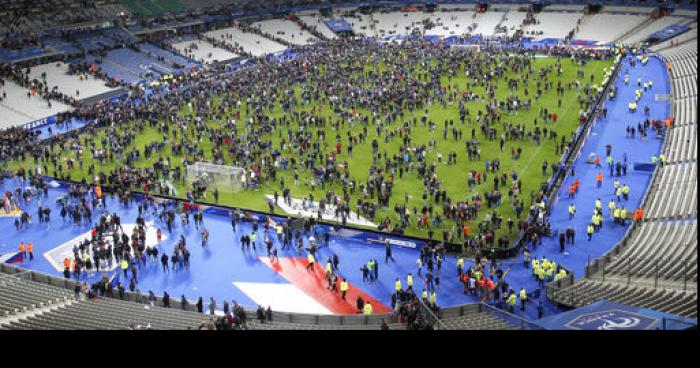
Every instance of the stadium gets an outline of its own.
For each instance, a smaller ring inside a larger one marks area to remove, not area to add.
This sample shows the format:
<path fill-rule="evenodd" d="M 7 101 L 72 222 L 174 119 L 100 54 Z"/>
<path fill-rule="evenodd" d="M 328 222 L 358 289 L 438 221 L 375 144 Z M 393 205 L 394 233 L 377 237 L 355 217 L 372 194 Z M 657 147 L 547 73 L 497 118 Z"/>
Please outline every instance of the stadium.
<path fill-rule="evenodd" d="M 0 234 L 0 330 L 684 330 L 697 328 L 697 3 L 683 0 L 505 1 L 179 0 L 0 0 Z"/>

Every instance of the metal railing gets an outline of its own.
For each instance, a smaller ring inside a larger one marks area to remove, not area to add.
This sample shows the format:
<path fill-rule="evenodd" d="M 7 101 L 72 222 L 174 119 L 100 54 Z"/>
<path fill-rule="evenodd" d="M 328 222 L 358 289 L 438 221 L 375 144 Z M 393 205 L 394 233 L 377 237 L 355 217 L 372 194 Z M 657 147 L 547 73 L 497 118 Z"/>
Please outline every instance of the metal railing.
<path fill-rule="evenodd" d="M 523 330 L 544 330 L 544 328 L 537 324 L 525 318 L 516 315 L 504 310 L 482 303 L 481 304 L 481 310 L 486 313 L 490 315 L 500 319 L 514 326 L 518 327 Z"/>
<path fill-rule="evenodd" d="M 627 257 L 623 258 L 613 257 L 604 257 L 605 263 L 598 262 L 598 273 L 585 275 L 587 279 L 598 280 L 605 281 L 607 279 L 630 285 L 654 286 L 654 288 L 665 287 L 680 288 L 682 283 L 682 290 L 687 292 L 689 284 L 697 286 L 697 266 L 693 270 L 693 265 L 697 265 L 697 260 L 679 259 L 680 256 L 675 258 L 657 257 Z M 687 254 L 691 244 L 684 244 L 681 254 Z M 606 271 L 610 265 L 615 265 L 615 271 Z"/>

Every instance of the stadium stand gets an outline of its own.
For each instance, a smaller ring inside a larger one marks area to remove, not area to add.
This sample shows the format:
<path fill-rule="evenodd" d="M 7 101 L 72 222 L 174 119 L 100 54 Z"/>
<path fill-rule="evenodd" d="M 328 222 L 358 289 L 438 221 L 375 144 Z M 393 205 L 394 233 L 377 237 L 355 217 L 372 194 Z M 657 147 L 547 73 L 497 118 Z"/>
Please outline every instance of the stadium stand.
<path fill-rule="evenodd" d="M 324 38 L 329 39 L 334 39 L 338 36 L 325 24 L 324 19 L 319 15 L 314 13 L 298 14 L 299 20 L 308 27 L 315 30 L 321 34 Z"/>
<path fill-rule="evenodd" d="M 415 31 L 418 32 L 422 32 L 423 28 L 423 19 L 428 17 L 422 12 L 392 12 L 388 13 L 378 12 L 374 13 L 375 27 L 379 37 L 382 37 L 392 35 L 404 35 L 411 34 Z"/>
<path fill-rule="evenodd" d="M 141 16 L 153 16 L 169 12 L 174 13 L 183 11 L 185 9 L 179 0 L 120 0 L 121 4 L 130 10 L 133 14 Z"/>
<path fill-rule="evenodd" d="M 475 35 L 481 35 L 485 37 L 493 36 L 496 32 L 496 27 L 502 22 L 506 15 L 505 12 L 490 11 L 483 13 L 477 13 L 477 17 L 474 19 L 474 23 L 476 23 L 476 27 L 470 31 L 470 34 Z"/>
<path fill-rule="evenodd" d="M 653 51 L 660 51 L 665 50 L 680 44 L 686 43 L 693 44 L 697 43 L 697 22 L 694 22 L 688 26 L 692 29 L 678 36 L 655 45 L 650 48 Z"/>
<path fill-rule="evenodd" d="M 601 42 L 612 42 L 632 29 L 644 22 L 649 17 L 645 16 L 631 15 L 611 14 L 601 13 L 583 17 L 577 29 L 574 39 L 585 40 L 589 40 Z"/>
<path fill-rule="evenodd" d="M 498 26 L 498 28 L 505 32 L 496 32 L 499 33 L 504 33 L 508 36 L 512 36 L 521 29 L 524 20 L 526 19 L 527 13 L 515 10 L 507 12 L 502 22 Z"/>
<path fill-rule="evenodd" d="M 625 44 L 634 44 L 646 40 L 647 37 L 656 32 L 668 26 L 681 23 L 684 19 L 680 17 L 668 16 L 655 20 L 649 24 L 640 29 L 635 32 L 631 33 L 627 36 L 620 39 L 619 42 Z"/>
<path fill-rule="evenodd" d="M 436 11 L 430 18 L 434 25 L 431 29 L 426 29 L 424 34 L 428 36 L 460 36 L 465 33 L 468 25 L 472 24 L 474 15 L 473 11 L 460 12 L 444 11 Z"/>
<path fill-rule="evenodd" d="M 41 81 L 50 89 L 56 88 L 63 93 L 79 100 L 91 97 L 115 90 L 115 88 L 111 88 L 106 86 L 104 81 L 96 78 L 86 73 L 80 74 L 69 74 L 69 65 L 62 62 L 51 63 L 35 66 L 30 69 L 29 78 Z"/>
<path fill-rule="evenodd" d="M 23 87 L 12 81 L 5 79 L 3 84 L 0 84 L 0 94 L 3 98 L 0 102 L 0 106 L 3 118 L 0 122 L 0 129 L 4 129 L 32 121 L 42 119 L 52 115 L 70 110 L 70 106 L 57 101 L 51 101 L 49 107 L 49 102 L 43 97 L 37 94 L 33 95 L 29 89 Z"/>
<path fill-rule="evenodd" d="M 574 29 L 583 16 L 583 14 L 579 12 L 566 13 L 556 12 L 540 12 L 533 17 L 535 24 L 528 24 L 523 28 L 524 36 L 528 37 L 532 37 L 537 40 L 550 38 L 557 39 L 565 39 Z"/>
<path fill-rule="evenodd" d="M 284 19 L 273 19 L 264 21 L 254 22 L 251 25 L 252 28 L 256 28 L 264 34 L 280 38 L 293 45 L 306 45 L 317 41 L 318 39 L 308 32 L 304 30 L 292 21 Z"/>
<path fill-rule="evenodd" d="M 238 55 L 217 47 L 206 41 L 202 40 L 192 40 L 190 41 L 186 41 L 173 44 L 173 47 L 178 50 L 182 54 L 199 62 L 207 64 L 214 62 L 228 60 L 238 57 Z"/>
<path fill-rule="evenodd" d="M 130 15 L 129 11 L 113 0 L 86 1 L 64 0 L 53 0 L 40 2 L 24 0 L 1 0 L 0 5 L 0 18 L 4 20 L 0 25 L 0 36 L 11 34 L 30 32 L 35 32 L 65 24 L 91 22 L 113 18 L 121 14 Z"/>
<path fill-rule="evenodd" d="M 372 15 L 358 14 L 346 14 L 345 18 L 350 24 L 353 28 L 354 33 L 367 37 L 376 38 L 377 34 Z"/>
<path fill-rule="evenodd" d="M 218 30 L 207 32 L 205 35 L 224 42 L 234 47 L 239 48 L 248 53 L 256 57 L 270 53 L 274 53 L 286 50 L 286 46 L 257 34 L 244 31 L 237 28 L 224 28 Z"/>

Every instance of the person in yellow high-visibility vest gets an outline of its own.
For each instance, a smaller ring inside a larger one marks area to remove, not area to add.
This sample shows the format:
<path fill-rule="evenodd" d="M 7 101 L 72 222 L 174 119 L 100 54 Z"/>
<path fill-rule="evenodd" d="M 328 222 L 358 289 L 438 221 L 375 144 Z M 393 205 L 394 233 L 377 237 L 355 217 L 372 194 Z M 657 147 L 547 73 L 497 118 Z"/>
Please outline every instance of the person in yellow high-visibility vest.
<path fill-rule="evenodd" d="M 306 268 L 307 270 L 310 269 L 313 271 L 315 271 L 314 267 L 315 261 L 314 255 L 311 253 L 310 252 L 307 256 L 307 258 L 308 264 Z"/>
<path fill-rule="evenodd" d="M 371 315 L 373 312 L 373 308 L 370 302 L 368 301 L 367 301 L 364 306 L 363 309 L 363 314 L 366 315 Z"/>
<path fill-rule="evenodd" d="M 523 288 L 521 288 L 519 294 L 520 299 L 521 303 L 521 310 L 524 311 L 527 300 L 527 293 L 525 289 Z"/>
<path fill-rule="evenodd" d="M 571 205 L 570 203 L 568 207 L 569 219 L 572 219 L 574 217 L 575 213 L 575 207 L 573 203 Z"/>
<path fill-rule="evenodd" d="M 349 290 L 349 285 L 346 279 L 343 279 L 340 286 L 341 294 L 341 299 L 344 300 L 345 300 L 347 291 Z"/>
<path fill-rule="evenodd" d="M 122 259 L 120 266 L 123 272 L 125 278 L 127 277 L 128 263 L 126 259 Z"/>
<path fill-rule="evenodd" d="M 413 285 L 413 278 L 412 273 L 409 273 L 407 277 L 407 287 L 408 289 L 412 289 Z"/>
<path fill-rule="evenodd" d="M 613 211 L 613 215 L 614 223 L 619 223 L 620 213 L 620 209 L 616 209 Z"/>
<path fill-rule="evenodd" d="M 437 305 L 436 300 L 436 292 L 434 291 L 432 291 L 430 295 L 430 303 L 432 306 L 436 306 Z"/>
<path fill-rule="evenodd" d="M 608 206 L 610 211 L 611 216 L 612 215 L 616 207 L 616 205 L 613 199 L 611 199 Z"/>
<path fill-rule="evenodd" d="M 592 236 L 594 231 L 594 227 L 592 223 L 588 225 L 587 228 L 588 241 L 590 241 L 592 240 Z"/>
<path fill-rule="evenodd" d="M 602 204 L 600 198 L 598 198 L 595 202 L 595 209 L 597 210 L 601 210 L 602 208 Z"/>
<path fill-rule="evenodd" d="M 514 292 L 512 290 L 511 292 L 506 300 L 506 302 L 508 306 L 509 311 L 512 313 L 514 312 L 514 308 L 516 303 L 516 297 Z"/>
<path fill-rule="evenodd" d="M 402 289 L 402 285 L 401 282 L 399 278 L 396 278 L 395 285 L 395 290 L 398 294 Z"/>
<path fill-rule="evenodd" d="M 428 297 L 428 293 L 427 290 L 423 289 L 421 297 L 422 297 L 423 302 L 427 302 Z"/>
<path fill-rule="evenodd" d="M 629 198 L 630 187 L 626 184 L 624 184 L 621 189 L 623 198 L 626 202 Z"/>
<path fill-rule="evenodd" d="M 627 215 L 627 211 L 624 206 L 623 206 L 620 211 L 620 215 L 619 219 L 621 224 L 624 225 L 626 224 Z"/>

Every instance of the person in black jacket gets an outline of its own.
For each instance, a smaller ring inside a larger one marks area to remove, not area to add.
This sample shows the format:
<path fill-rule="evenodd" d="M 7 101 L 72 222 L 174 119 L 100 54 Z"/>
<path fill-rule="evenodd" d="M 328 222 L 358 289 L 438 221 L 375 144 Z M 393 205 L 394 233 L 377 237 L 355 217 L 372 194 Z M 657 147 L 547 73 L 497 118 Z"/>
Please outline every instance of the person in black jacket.
<path fill-rule="evenodd" d="M 164 292 L 164 294 L 162 298 L 163 306 L 163 307 L 168 308 L 170 307 L 169 301 L 170 298 L 168 293 L 166 292 Z"/>
<path fill-rule="evenodd" d="M 200 296 L 196 304 L 197 310 L 197 312 L 202 313 L 203 313 L 203 301 L 201 296 Z"/>

